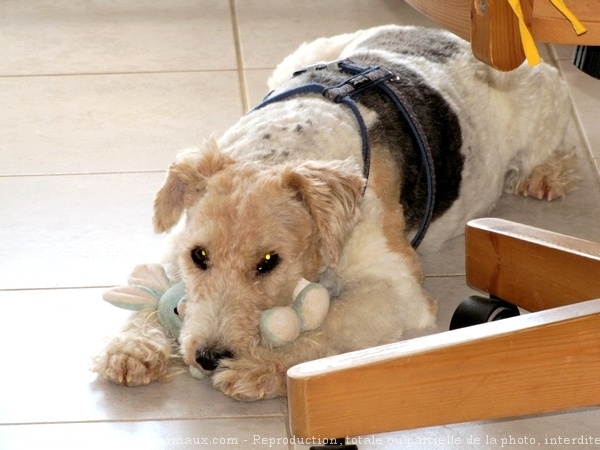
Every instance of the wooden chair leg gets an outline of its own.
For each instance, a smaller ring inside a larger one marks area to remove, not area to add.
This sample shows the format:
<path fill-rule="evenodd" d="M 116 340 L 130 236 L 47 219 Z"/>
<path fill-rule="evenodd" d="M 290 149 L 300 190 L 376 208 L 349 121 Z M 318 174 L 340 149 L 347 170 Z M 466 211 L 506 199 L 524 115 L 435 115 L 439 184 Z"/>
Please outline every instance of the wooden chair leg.
<path fill-rule="evenodd" d="M 288 373 L 288 389 L 291 430 L 296 437 L 311 438 L 353 436 L 469 421 L 510 417 L 600 404 L 600 344 L 600 299 L 553 308 L 522 316 L 309 362 L 291 368 Z M 480 286 L 491 286 L 498 294 L 507 293 L 501 286 L 508 276 L 516 292 L 519 286 L 529 286 L 532 279 L 518 271 L 528 267 L 530 272 L 548 272 L 549 276 L 570 276 L 571 272 L 548 263 L 555 258 L 567 258 L 575 273 L 588 265 L 583 261 L 598 263 L 597 245 L 570 238 L 493 219 L 469 224 L 467 245 L 469 256 L 478 255 L 473 264 L 477 265 L 488 259 L 494 261 L 483 273 L 482 280 L 494 281 Z M 598 285 L 594 284 L 578 292 L 592 295 Z M 523 303 L 541 308 L 549 304 L 540 301 Z M 569 282 L 560 283 L 569 294 Z M 560 302 L 558 296 L 549 303 L 553 306 Z M 481 282 L 471 280 L 473 285 L 479 287 Z M 546 292 L 533 290 L 535 296 Z M 508 269 L 513 263 L 520 269 Z M 563 303 L 575 303 L 574 297 Z"/>
<path fill-rule="evenodd" d="M 508 71 L 516 69 L 525 61 L 525 57 L 518 19 L 507 0 L 472 0 L 471 21 L 471 32 L 470 39 L 473 54 L 476 58 L 501 71 Z M 527 2 L 522 2 L 524 7 L 528 5 Z"/>
<path fill-rule="evenodd" d="M 466 250 L 466 282 L 475 289 L 494 295 L 519 306 L 528 311 L 538 311 L 600 297 L 600 244 L 496 218 L 488 218 L 471 221 L 467 224 L 465 236 Z"/>

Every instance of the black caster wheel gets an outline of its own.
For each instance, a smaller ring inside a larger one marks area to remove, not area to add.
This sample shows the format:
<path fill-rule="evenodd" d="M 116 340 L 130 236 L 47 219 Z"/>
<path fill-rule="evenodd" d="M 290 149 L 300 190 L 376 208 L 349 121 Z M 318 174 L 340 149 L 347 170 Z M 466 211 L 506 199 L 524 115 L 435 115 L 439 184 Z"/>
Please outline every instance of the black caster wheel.
<path fill-rule="evenodd" d="M 496 298 L 489 298 L 478 296 L 469 296 L 459 304 L 452 317 L 450 325 L 450 330 L 462 328 L 512 317 L 519 316 L 519 311 L 516 306 L 503 300 Z"/>
<path fill-rule="evenodd" d="M 323 445 L 319 446 L 311 446 L 309 450 L 358 450 L 358 446 L 351 444 L 346 444 L 344 438 L 337 438 L 335 439 L 331 439 Z"/>

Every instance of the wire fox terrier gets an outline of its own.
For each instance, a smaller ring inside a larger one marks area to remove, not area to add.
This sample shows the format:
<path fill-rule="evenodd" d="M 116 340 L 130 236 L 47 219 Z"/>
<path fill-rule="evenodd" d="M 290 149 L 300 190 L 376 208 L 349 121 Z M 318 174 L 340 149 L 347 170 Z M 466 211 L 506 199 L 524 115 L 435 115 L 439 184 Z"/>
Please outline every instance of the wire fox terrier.
<path fill-rule="evenodd" d="M 405 331 L 433 326 L 436 315 L 436 303 L 422 288 L 423 277 L 417 254 L 410 241 L 417 232 L 431 195 L 415 136 L 391 99 L 379 89 L 366 89 L 353 97 L 367 134 L 369 153 L 365 159 L 364 131 L 351 107 L 307 91 L 262 106 L 245 115 L 219 139 L 210 139 L 199 148 L 181 153 L 172 165 L 154 203 L 154 223 L 157 233 L 173 230 L 170 257 L 177 278 L 186 282 L 187 307 L 179 341 L 160 328 L 153 311 L 137 312 L 97 359 L 95 369 L 114 382 L 132 386 L 170 379 L 184 361 L 207 374 L 215 388 L 236 399 L 252 400 L 286 395 L 286 369 L 304 361 L 397 341 Z M 409 101 L 427 139 L 435 177 L 435 201 L 430 212 L 432 221 L 421 248 L 436 249 L 445 241 L 462 233 L 466 221 L 488 213 L 503 191 L 553 200 L 574 187 L 574 150 L 562 147 L 571 104 L 557 70 L 544 64 L 501 74 L 473 58 L 468 44 L 448 32 L 411 27 L 385 26 L 303 44 L 277 67 L 269 81 L 271 97 L 303 85 L 345 86 L 352 75 L 327 63 L 316 70 L 300 70 L 322 61 L 346 60 L 359 67 L 383 67 L 395 76 L 390 82 Z M 297 281 L 302 278 L 319 283 L 328 289 L 332 303 L 321 327 L 304 333 L 288 345 L 276 348 L 265 343 L 259 332 L 260 315 L 267 309 L 289 304 Z"/>

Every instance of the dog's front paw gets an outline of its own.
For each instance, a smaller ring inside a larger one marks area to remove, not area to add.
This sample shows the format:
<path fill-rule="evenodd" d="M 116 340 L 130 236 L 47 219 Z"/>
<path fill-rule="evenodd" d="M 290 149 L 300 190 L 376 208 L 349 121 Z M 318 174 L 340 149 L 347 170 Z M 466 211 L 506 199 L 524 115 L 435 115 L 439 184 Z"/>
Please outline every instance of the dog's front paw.
<path fill-rule="evenodd" d="M 167 381 L 172 377 L 170 350 L 156 346 L 151 343 L 131 342 L 125 342 L 120 339 L 114 339 L 102 354 L 96 358 L 93 370 L 102 375 L 104 379 L 127 386 L 138 386 L 148 384 L 155 380 L 162 381 Z"/>
<path fill-rule="evenodd" d="M 241 401 L 251 401 L 276 397 L 277 396 L 286 396 L 286 388 L 285 379 L 286 369 L 281 363 L 259 362 L 253 362 L 246 360 L 230 360 L 212 376 L 212 382 L 215 388 L 221 391 L 228 396 Z"/>

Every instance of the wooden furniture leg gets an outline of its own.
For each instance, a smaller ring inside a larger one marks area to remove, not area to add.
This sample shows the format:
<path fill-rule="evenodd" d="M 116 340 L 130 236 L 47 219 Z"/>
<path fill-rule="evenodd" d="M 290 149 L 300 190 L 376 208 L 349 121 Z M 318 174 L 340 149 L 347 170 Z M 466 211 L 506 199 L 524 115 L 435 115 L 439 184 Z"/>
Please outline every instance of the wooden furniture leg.
<path fill-rule="evenodd" d="M 474 0 L 472 4 L 471 17 L 471 30 L 470 39 L 472 52 L 476 58 L 501 71 L 510 71 L 520 66 L 525 60 L 525 55 L 518 20 L 507 0 Z"/>
<path fill-rule="evenodd" d="M 467 279 L 475 287 L 506 295 L 506 299 L 531 308 L 535 313 L 305 363 L 291 368 L 288 373 L 288 390 L 291 431 L 298 438 L 320 438 L 353 436 L 469 421 L 508 417 L 596 405 L 600 403 L 600 245 L 496 219 L 483 219 L 469 223 L 467 230 Z"/>

